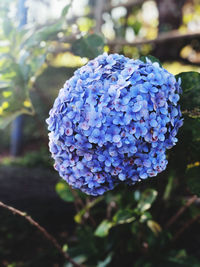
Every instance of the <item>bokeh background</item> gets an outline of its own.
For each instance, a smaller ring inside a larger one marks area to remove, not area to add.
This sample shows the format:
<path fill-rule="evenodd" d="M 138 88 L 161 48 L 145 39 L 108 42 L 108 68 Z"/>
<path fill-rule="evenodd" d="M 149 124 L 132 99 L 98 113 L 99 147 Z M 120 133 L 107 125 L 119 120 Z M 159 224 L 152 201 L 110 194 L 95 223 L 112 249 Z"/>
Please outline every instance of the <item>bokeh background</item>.
<path fill-rule="evenodd" d="M 171 266 L 200 266 L 200 223 L 199 174 L 200 156 L 200 79 L 198 73 L 200 69 L 200 0 L 106 0 L 18 0 L 1 0 L 0 7 L 0 200 L 6 203 L 29 213 L 51 232 L 71 255 L 79 262 L 89 266 Z M 53 169 L 53 164 L 48 151 L 48 134 L 45 120 L 56 96 L 66 80 L 71 77 L 76 69 L 103 52 L 123 54 L 128 57 L 136 59 L 150 55 L 159 59 L 163 67 L 175 75 L 182 72 L 188 72 L 187 76 L 183 76 L 184 87 L 183 100 L 184 127 L 180 130 L 178 144 L 168 155 L 169 165 L 166 171 L 157 177 L 131 187 L 120 186 L 113 192 L 106 193 L 104 197 L 92 198 L 70 189 L 58 176 Z M 18 267 L 23 266 L 45 267 L 58 266 L 71 266 L 40 234 L 22 218 L 14 216 L 0 207 L 0 266 Z"/>

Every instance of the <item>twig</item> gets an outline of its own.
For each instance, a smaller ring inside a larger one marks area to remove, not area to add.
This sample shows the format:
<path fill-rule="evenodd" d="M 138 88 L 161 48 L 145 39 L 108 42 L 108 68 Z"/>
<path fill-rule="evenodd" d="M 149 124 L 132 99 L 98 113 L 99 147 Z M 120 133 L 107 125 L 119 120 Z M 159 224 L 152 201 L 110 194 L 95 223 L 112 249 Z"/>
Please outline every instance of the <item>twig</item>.
<path fill-rule="evenodd" d="M 74 205 L 77 213 L 82 209 L 80 208 L 84 208 L 84 204 L 80 197 L 78 196 L 77 192 L 70 187 L 69 188 L 71 192 L 74 197 L 75 201 L 74 199 Z"/>
<path fill-rule="evenodd" d="M 180 32 L 176 30 L 174 30 L 166 33 L 162 33 L 157 36 L 157 38 L 153 39 L 136 38 L 133 42 L 129 42 L 124 39 L 121 39 L 107 40 L 107 45 L 114 47 L 118 46 L 120 47 L 125 45 L 130 46 L 140 46 L 146 44 L 157 44 L 166 42 L 172 40 L 176 41 L 184 39 L 190 39 L 188 40 L 195 38 L 200 38 L 200 31 L 190 32 L 185 33 L 187 34 L 180 34 Z M 58 41 L 62 42 L 67 43 L 72 43 L 76 38 L 74 35 L 73 38 L 65 37 L 62 38 Z M 57 50 L 56 48 L 53 52 L 52 50 L 52 53 L 63 52 L 68 52 L 69 50 L 69 48 L 60 48 Z M 200 65 L 198 64 L 200 63 L 195 63 L 191 62 L 190 64 Z M 178 59 L 181 60 L 181 58 Z"/>
<path fill-rule="evenodd" d="M 64 252 L 62 248 L 55 238 L 50 234 L 47 232 L 45 228 L 40 225 L 34 220 L 29 216 L 26 213 L 14 208 L 14 207 L 9 206 L 0 201 L 0 207 L 2 207 L 10 211 L 14 214 L 20 215 L 20 216 L 24 217 L 27 221 L 38 229 L 43 235 L 46 239 L 50 241 L 53 245 L 60 253 L 63 257 L 71 263 L 75 267 L 83 267 L 83 266 L 77 263 L 70 257 L 68 253 Z"/>
<path fill-rule="evenodd" d="M 171 40 L 189 39 L 194 38 L 199 38 L 200 36 L 200 31 L 188 32 L 185 34 L 180 34 L 180 32 L 176 30 L 173 30 L 166 33 L 163 33 L 159 34 L 157 38 L 153 39 L 136 38 L 133 42 L 129 42 L 124 39 L 118 39 L 110 40 L 106 43 L 109 45 L 115 46 L 116 45 L 124 46 L 125 45 L 133 46 L 137 46 L 145 44 L 161 43 L 164 42 Z"/>
<path fill-rule="evenodd" d="M 85 205 L 84 204 L 81 198 L 79 197 L 77 192 L 71 188 L 70 189 L 70 190 L 74 197 L 76 202 L 78 203 L 76 204 L 78 204 L 82 207 L 80 208 L 84 208 Z"/>
<path fill-rule="evenodd" d="M 88 218 L 93 226 L 96 227 L 96 223 L 94 219 L 90 213 L 90 209 L 88 208 L 85 214 L 86 215 L 85 218 Z M 89 198 L 86 198 L 86 207 L 90 205 L 89 202 L 90 204 L 90 202 Z"/>
<path fill-rule="evenodd" d="M 111 201 L 108 205 L 107 207 L 106 214 L 107 219 L 111 219 L 111 213 L 113 209 L 117 207 L 117 205 L 115 201 Z"/>
<path fill-rule="evenodd" d="M 172 240 L 172 242 L 176 241 L 182 234 L 182 233 L 190 227 L 193 223 L 199 219 L 200 219 L 200 214 L 197 215 L 193 218 L 186 222 L 181 229 L 177 232 Z"/>
<path fill-rule="evenodd" d="M 196 201 L 198 197 L 195 195 L 193 196 L 187 201 L 185 205 L 180 208 L 177 213 L 173 216 L 172 217 L 167 223 L 165 227 L 165 228 L 169 228 L 180 216 L 190 205 Z"/>

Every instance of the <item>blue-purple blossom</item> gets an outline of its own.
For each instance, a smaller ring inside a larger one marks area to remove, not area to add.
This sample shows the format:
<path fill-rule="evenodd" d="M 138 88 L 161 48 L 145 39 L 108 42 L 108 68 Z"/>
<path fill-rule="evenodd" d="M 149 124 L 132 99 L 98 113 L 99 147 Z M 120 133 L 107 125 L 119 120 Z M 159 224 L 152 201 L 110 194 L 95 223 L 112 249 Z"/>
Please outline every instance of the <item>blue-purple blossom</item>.
<path fill-rule="evenodd" d="M 167 167 L 166 150 L 174 146 L 177 141 L 176 135 L 182 124 L 181 113 L 179 103 L 180 81 L 176 81 L 175 77 L 157 64 L 149 60 L 145 63 L 139 60 L 133 60 L 117 54 L 108 55 L 104 53 L 77 70 L 72 78 L 68 80 L 60 91 L 49 114 L 47 121 L 49 133 L 49 145 L 51 154 L 55 161 L 54 167 L 59 173 L 73 188 L 77 188 L 88 194 L 96 196 L 114 188 L 118 184 L 123 182 L 131 185 L 142 179 L 155 176 Z"/>

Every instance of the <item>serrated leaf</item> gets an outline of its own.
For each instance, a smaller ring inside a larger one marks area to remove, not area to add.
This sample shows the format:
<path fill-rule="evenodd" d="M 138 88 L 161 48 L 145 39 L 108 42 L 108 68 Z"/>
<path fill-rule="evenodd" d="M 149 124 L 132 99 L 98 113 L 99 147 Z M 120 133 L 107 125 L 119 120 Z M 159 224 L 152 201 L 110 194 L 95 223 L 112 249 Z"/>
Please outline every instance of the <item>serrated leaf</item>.
<path fill-rule="evenodd" d="M 155 200 L 157 196 L 157 191 L 153 189 L 146 189 L 142 194 L 138 204 L 137 207 L 137 209 L 141 212 L 143 212 L 149 209 L 150 209 L 150 208 L 152 204 Z"/>
<path fill-rule="evenodd" d="M 90 59 L 94 58 L 99 55 L 103 53 L 104 41 L 103 37 L 101 35 L 95 34 L 92 34 L 82 37 L 74 42 L 71 49 L 73 53 L 77 55 L 82 57 L 86 57 Z"/>
<path fill-rule="evenodd" d="M 181 81 L 181 85 L 183 92 L 183 93 L 180 100 L 181 108 L 183 111 L 183 115 L 184 113 L 190 117 L 195 118 L 200 118 L 200 73 L 196 72 L 183 72 L 176 75 L 176 77 L 177 81 L 180 77 Z"/>
<path fill-rule="evenodd" d="M 187 180 L 186 180 L 189 187 L 192 193 L 198 195 L 196 196 L 200 197 L 200 166 L 197 166 L 193 167 L 187 170 L 186 174 Z"/>
<path fill-rule="evenodd" d="M 67 202 L 72 202 L 74 201 L 74 197 L 69 187 L 66 182 L 62 181 L 61 181 L 57 183 L 56 186 L 56 190 L 57 194 L 61 197 L 60 198 Z"/>
<path fill-rule="evenodd" d="M 132 222 L 136 219 L 134 215 L 133 217 L 133 213 L 135 213 L 131 210 L 125 209 L 127 210 L 120 210 L 113 216 L 113 220 L 115 224 L 123 224 Z"/>
<path fill-rule="evenodd" d="M 147 55 L 149 56 L 141 56 L 139 59 L 145 63 L 147 62 L 147 58 L 148 59 L 153 63 L 158 63 L 161 68 L 162 66 L 162 65 L 159 59 L 151 55 Z"/>
<path fill-rule="evenodd" d="M 99 226 L 97 228 L 94 234 L 96 235 L 94 236 L 103 237 L 104 237 L 108 235 L 110 229 L 113 225 L 113 223 L 107 220 L 103 220 Z"/>

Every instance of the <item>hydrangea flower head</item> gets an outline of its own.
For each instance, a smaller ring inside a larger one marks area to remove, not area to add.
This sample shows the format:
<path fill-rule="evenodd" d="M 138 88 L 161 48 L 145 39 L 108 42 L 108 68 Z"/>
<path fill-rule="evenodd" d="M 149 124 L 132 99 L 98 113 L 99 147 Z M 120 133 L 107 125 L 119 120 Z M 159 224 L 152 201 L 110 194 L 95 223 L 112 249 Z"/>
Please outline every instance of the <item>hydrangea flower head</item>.
<path fill-rule="evenodd" d="M 134 184 L 142 179 L 155 176 L 167 167 L 166 150 L 174 146 L 177 141 L 176 135 L 182 123 L 180 107 L 178 103 L 181 90 L 180 81 L 176 81 L 175 77 L 157 64 L 149 60 L 145 63 L 139 60 L 133 60 L 117 54 L 108 55 L 104 53 L 77 70 L 72 78 L 67 80 L 56 99 L 47 119 L 49 134 L 49 145 L 51 154 L 55 161 L 54 167 L 59 173 L 73 188 L 77 188 L 88 194 L 96 196 L 114 188 L 118 183 Z"/>

